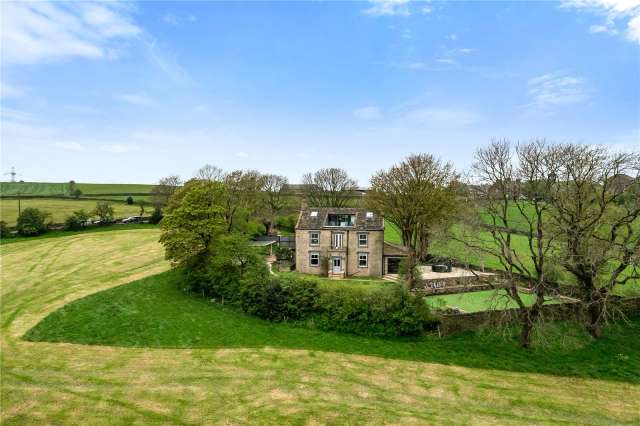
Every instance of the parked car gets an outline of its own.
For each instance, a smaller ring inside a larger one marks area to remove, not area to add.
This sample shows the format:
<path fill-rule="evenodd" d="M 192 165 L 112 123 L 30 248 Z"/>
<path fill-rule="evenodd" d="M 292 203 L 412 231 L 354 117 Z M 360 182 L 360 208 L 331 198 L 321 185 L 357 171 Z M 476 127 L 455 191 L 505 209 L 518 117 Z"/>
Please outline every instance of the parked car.
<path fill-rule="evenodd" d="M 122 223 L 138 223 L 142 221 L 142 216 L 131 216 L 127 218 L 122 220 Z"/>

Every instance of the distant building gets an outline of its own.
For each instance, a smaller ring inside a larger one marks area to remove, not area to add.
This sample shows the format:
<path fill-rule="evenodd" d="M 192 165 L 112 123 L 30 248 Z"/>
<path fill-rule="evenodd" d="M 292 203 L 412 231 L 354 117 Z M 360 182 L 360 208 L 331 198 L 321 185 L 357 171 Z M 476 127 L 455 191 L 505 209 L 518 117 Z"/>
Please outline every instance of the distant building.
<path fill-rule="evenodd" d="M 326 275 L 332 278 L 343 278 L 347 276 L 380 277 L 386 274 L 397 274 L 400 260 L 408 255 L 404 247 L 384 242 L 384 219 L 375 212 L 354 208 L 305 208 L 300 213 L 296 227 L 296 270 L 303 273 L 321 275 Z"/>

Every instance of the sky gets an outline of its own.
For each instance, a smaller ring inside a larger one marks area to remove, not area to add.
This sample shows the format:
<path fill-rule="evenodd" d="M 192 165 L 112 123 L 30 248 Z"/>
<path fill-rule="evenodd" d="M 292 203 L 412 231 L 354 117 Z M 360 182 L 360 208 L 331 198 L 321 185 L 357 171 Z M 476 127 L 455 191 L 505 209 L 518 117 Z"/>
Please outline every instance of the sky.
<path fill-rule="evenodd" d="M 428 152 L 454 164 L 461 172 L 472 163 L 474 151 L 497 137 L 518 141 L 542 136 L 550 141 L 608 145 L 617 150 L 640 148 L 640 0 L 578 0 L 551 2 L 419 2 L 400 0 L 363 2 L 6 2 L 1 2 L 1 120 L 1 167 L 4 174 L 14 167 L 24 181 L 131 183 L 152 183 L 171 173 L 188 180 L 200 166 L 208 163 L 226 170 L 251 169 L 288 176 L 290 182 L 300 182 L 303 174 L 323 167 L 342 167 L 364 187 L 374 172 L 392 166 L 411 153 Z"/>

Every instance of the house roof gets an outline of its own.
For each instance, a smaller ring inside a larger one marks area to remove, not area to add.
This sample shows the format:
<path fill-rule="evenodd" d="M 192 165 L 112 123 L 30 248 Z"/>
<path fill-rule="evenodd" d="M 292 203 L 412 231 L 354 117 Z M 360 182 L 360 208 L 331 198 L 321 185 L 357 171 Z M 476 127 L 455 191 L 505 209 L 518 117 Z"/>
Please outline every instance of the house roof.
<path fill-rule="evenodd" d="M 358 208 L 311 208 L 302 209 L 295 229 L 307 230 L 330 229 L 344 229 L 368 231 L 371 230 L 384 230 L 384 222 L 382 216 L 376 212 L 372 212 L 374 217 L 367 218 L 367 214 L 370 210 Z M 343 227 L 327 226 L 327 216 L 330 214 L 348 214 L 355 215 L 355 226 L 347 227 Z M 318 212 L 314 215 L 311 213 Z"/>

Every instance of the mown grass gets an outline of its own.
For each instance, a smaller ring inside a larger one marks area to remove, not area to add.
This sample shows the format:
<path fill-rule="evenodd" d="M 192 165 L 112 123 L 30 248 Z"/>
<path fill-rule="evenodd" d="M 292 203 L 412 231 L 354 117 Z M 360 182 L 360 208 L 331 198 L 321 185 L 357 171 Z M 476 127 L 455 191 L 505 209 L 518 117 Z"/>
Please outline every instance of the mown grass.
<path fill-rule="evenodd" d="M 553 342 L 544 348 L 528 351 L 518 348 L 515 337 L 504 339 L 498 336 L 469 333 L 462 336 L 446 338 L 430 337 L 398 340 L 369 338 L 312 330 L 287 324 L 275 324 L 252 317 L 235 310 L 179 290 L 181 274 L 174 270 L 95 294 L 69 304 L 51 314 L 26 334 L 25 339 L 33 341 L 67 342 L 83 344 L 177 348 L 205 347 L 216 348 L 269 346 L 283 348 L 320 350 L 459 365 L 468 367 L 498 369 L 616 380 L 627 380 L 640 383 L 640 357 L 634 356 L 631 362 L 619 362 L 617 354 L 629 355 L 640 351 L 640 342 L 637 338 L 630 347 L 627 339 L 640 333 L 640 318 L 628 325 L 609 328 L 606 341 L 594 342 L 580 330 L 573 330 L 567 325 L 559 325 L 574 336 L 575 341 L 567 347 L 558 342 Z"/>
<path fill-rule="evenodd" d="M 71 199 L 49 198 L 25 198 L 20 200 L 20 206 L 21 210 L 30 207 L 37 208 L 50 214 L 49 220 L 55 223 L 63 223 L 67 216 L 71 215 L 75 211 L 82 209 L 88 212 L 94 211 L 97 201 L 95 200 Z M 0 218 L 6 222 L 10 226 L 14 226 L 18 216 L 18 200 L 14 199 L 0 198 Z M 124 218 L 133 215 L 137 215 L 140 211 L 140 207 L 136 205 L 128 205 L 124 202 L 110 202 L 114 210 L 114 214 L 116 218 Z"/>
<path fill-rule="evenodd" d="M 382 423 L 481 424 L 614 424 L 639 422 L 640 387 L 637 383 L 638 326 L 609 328 L 604 339 L 593 343 L 576 331 L 565 334 L 565 345 L 537 349 L 535 354 L 552 351 L 559 355 L 546 358 L 557 364 L 560 374 L 543 374 L 528 360 L 529 352 L 516 349 L 510 342 L 499 343 L 520 371 L 507 371 L 494 360 L 495 368 L 469 368 L 462 365 L 478 362 L 491 367 L 490 359 L 475 361 L 495 340 L 465 342 L 465 335 L 454 338 L 447 349 L 438 349 L 438 356 L 414 355 L 416 348 L 429 352 L 431 345 L 418 342 L 399 342 L 301 330 L 306 333 L 297 338 L 289 326 L 267 324 L 177 292 L 174 303 L 190 309 L 172 309 L 160 293 L 145 294 L 145 286 L 158 290 L 152 282 L 139 281 L 118 290 L 138 290 L 158 303 L 141 305 L 156 322 L 143 322 L 151 329 L 143 330 L 130 303 L 112 304 L 112 320 L 132 328 L 147 344 L 152 334 L 178 336 L 178 329 L 168 329 L 170 321 L 183 321 L 201 331 L 192 334 L 185 328 L 180 334 L 217 340 L 216 346 L 171 348 L 130 346 L 126 347 L 26 341 L 21 337 L 48 315 L 71 303 L 106 289 L 161 272 L 168 267 L 158 241 L 159 231 L 154 229 L 125 230 L 82 234 L 58 238 L 36 239 L 0 247 L 1 336 L 0 367 L 2 382 L 0 420 L 4 424 L 197 424 L 232 423 L 289 424 L 327 423 L 340 424 Z M 109 322 L 103 322 L 103 335 L 108 334 Z M 592 379 L 588 376 L 610 377 L 614 380 Z M 166 291 L 178 291 L 167 282 Z M 130 322 L 122 322 L 123 309 Z M 308 349 L 293 349 L 304 343 Z"/>
<path fill-rule="evenodd" d="M 24 237 L 25 236 L 14 236 L 7 238 L 1 238 L 0 243 L 2 245 L 28 241 L 74 236 L 75 235 L 106 232 L 115 231 L 127 231 L 143 229 L 159 229 L 159 225 L 155 224 L 138 224 L 132 223 L 130 224 L 117 224 L 101 226 L 90 226 L 83 229 L 73 231 L 61 230 L 52 230 L 40 235 Z"/>
<path fill-rule="evenodd" d="M 317 276 L 318 275 L 305 274 L 294 271 L 278 272 L 277 274 L 281 276 L 291 276 L 302 277 L 318 281 L 321 287 L 331 288 L 345 286 L 367 290 L 373 290 L 382 289 L 391 285 L 393 283 L 378 278 L 362 277 L 358 278 L 354 277 L 342 279 L 331 279 L 327 277 Z"/>
<path fill-rule="evenodd" d="M 57 195 L 70 195 L 71 185 L 67 182 L 60 183 L 44 182 L 0 182 L 0 194 L 5 196 L 26 195 L 50 196 Z M 150 193 L 153 185 L 145 184 L 112 184 L 82 183 L 76 183 L 75 188 L 80 189 L 83 194 L 122 194 L 124 195 L 134 193 Z"/>
<path fill-rule="evenodd" d="M 426 297 L 427 302 L 433 309 L 452 308 L 456 308 L 469 313 L 490 310 L 502 310 L 515 308 L 519 307 L 514 300 L 507 295 L 506 291 L 499 289 L 491 290 L 431 296 Z M 524 304 L 528 306 L 533 305 L 535 301 L 535 295 L 527 293 L 520 292 L 520 296 Z M 552 298 L 545 298 L 545 304 L 556 304 L 561 302 L 558 299 Z"/>

